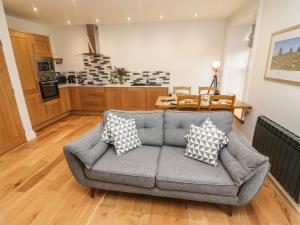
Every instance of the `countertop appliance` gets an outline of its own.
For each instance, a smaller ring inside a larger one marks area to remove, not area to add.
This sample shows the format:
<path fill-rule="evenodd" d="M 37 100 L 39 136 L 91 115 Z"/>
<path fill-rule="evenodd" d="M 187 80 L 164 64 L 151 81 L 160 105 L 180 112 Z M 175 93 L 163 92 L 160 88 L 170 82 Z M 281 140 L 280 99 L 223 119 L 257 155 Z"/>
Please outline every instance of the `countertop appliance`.
<path fill-rule="evenodd" d="M 58 84 L 66 84 L 67 82 L 66 76 L 60 75 L 56 75 L 57 81 L 58 79 Z"/>

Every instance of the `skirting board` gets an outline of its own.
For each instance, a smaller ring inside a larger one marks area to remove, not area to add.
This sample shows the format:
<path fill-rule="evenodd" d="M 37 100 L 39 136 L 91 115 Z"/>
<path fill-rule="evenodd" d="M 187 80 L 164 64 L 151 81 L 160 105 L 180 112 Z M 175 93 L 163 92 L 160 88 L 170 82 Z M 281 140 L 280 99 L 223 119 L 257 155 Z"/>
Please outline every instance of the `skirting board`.
<path fill-rule="evenodd" d="M 300 204 L 297 204 L 294 200 L 294 199 L 290 197 L 290 196 L 277 180 L 276 180 L 271 173 L 268 174 L 269 176 L 276 185 L 278 188 L 285 196 L 288 200 L 295 208 L 298 212 L 300 215 Z"/>

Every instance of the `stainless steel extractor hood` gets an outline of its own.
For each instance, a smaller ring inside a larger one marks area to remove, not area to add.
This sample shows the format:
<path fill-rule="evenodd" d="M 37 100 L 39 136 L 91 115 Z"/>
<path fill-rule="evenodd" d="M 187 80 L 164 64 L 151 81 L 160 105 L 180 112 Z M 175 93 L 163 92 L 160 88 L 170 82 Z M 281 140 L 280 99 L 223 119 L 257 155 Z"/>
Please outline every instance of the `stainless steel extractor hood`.
<path fill-rule="evenodd" d="M 87 32 L 87 36 L 89 51 L 88 53 L 82 53 L 85 55 L 100 55 L 100 46 L 99 39 L 98 26 L 94 24 L 87 24 L 86 26 Z"/>

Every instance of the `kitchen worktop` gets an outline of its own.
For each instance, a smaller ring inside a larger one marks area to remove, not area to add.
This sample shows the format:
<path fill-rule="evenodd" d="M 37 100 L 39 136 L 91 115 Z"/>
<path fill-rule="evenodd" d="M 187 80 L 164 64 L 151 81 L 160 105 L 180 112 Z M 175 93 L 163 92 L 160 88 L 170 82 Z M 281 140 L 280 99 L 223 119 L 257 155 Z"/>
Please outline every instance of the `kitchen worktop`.
<path fill-rule="evenodd" d="M 115 84 L 99 85 L 91 85 L 75 84 L 59 84 L 59 88 L 66 87 L 96 87 L 94 88 L 99 87 L 97 88 L 102 87 L 122 87 L 126 88 L 131 87 L 139 87 L 156 88 L 165 87 L 169 87 L 169 85 L 164 84 L 160 86 L 153 86 L 149 85 L 145 86 L 133 86 L 129 84 Z"/>

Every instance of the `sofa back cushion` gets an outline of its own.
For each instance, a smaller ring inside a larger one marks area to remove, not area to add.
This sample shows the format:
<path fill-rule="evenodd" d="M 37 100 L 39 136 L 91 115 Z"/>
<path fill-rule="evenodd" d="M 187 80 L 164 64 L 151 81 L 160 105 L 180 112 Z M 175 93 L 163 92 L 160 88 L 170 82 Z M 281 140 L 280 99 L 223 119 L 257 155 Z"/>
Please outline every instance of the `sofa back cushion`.
<path fill-rule="evenodd" d="M 139 137 L 143 145 L 162 146 L 163 144 L 163 122 L 164 112 L 162 111 L 129 111 L 113 110 L 109 110 L 104 112 L 104 124 L 109 113 L 112 113 L 116 115 L 127 119 L 132 118 L 134 118 L 138 132 Z"/>
<path fill-rule="evenodd" d="M 228 111 L 200 112 L 175 111 L 174 111 L 166 111 L 164 118 L 164 145 L 176 146 L 181 147 L 186 147 L 187 144 L 184 137 L 189 131 L 191 125 L 193 124 L 199 127 L 205 120 L 208 116 L 216 126 L 226 134 L 230 132 L 232 128 L 232 119 L 233 117 L 232 112 Z"/>

